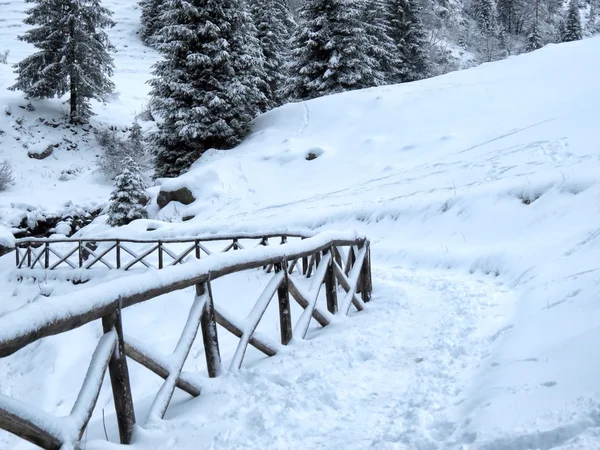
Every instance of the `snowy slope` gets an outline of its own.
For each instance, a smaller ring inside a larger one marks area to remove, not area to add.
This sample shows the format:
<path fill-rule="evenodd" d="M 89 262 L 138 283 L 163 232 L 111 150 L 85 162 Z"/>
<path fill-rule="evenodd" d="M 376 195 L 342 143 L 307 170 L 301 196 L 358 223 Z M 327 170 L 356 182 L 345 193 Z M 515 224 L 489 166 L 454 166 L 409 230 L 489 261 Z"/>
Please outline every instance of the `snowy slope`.
<path fill-rule="evenodd" d="M 318 333 L 313 328 L 308 341 L 292 345 L 286 352 L 266 361 L 254 352 L 243 370 L 212 381 L 205 378 L 201 343 L 196 343 L 186 369 L 197 371 L 205 388 L 201 397 L 190 402 L 181 394 L 165 420 L 148 430 L 138 429 L 134 448 L 189 449 L 281 448 L 474 449 L 592 449 L 600 447 L 598 338 L 600 333 L 598 255 L 600 230 L 599 150 L 595 131 L 600 100 L 599 38 L 546 48 L 538 52 L 417 83 L 361 91 L 285 106 L 258 118 L 254 133 L 235 150 L 204 155 L 190 173 L 164 185 L 191 187 L 199 200 L 190 206 L 170 205 L 156 214 L 169 222 L 147 233 L 144 220 L 121 230 L 108 230 L 100 219 L 82 234 L 172 236 L 221 231 L 295 228 L 356 230 L 372 238 L 374 299 L 367 310 Z M 48 339 L 0 361 L 0 391 L 58 414 L 67 414 L 100 331 L 98 324 Z M 194 294 L 185 291 L 125 310 L 125 328 L 136 337 L 166 353 L 174 347 Z M 0 314 L 36 300 L 40 292 L 57 294 L 78 289 L 59 281 L 15 283 L 8 277 L 13 261 L 10 256 L 0 259 L 0 290 L 13 295 L 0 301 Z M 215 301 L 243 318 L 267 279 L 255 271 L 215 284 Z M 87 449 L 116 448 L 103 442 L 102 407 L 106 411 L 109 439 L 116 441 L 111 394 L 104 389 L 87 438 Z M 132 363 L 132 379 L 138 417 L 142 422 L 159 380 Z M 121 97 L 143 101 L 144 68 L 131 57 L 131 72 L 118 75 L 132 86 Z M 130 100 L 121 106 L 110 104 L 98 118 L 126 125 L 131 119 Z M 99 194 L 102 188 L 89 172 L 70 193 L 78 197 L 87 189 Z M 31 448 L 0 431 L 0 449 Z M 126 37 L 132 28 L 125 24 L 112 31 L 131 46 L 132 56 L 142 50 Z M 276 311 L 269 311 L 264 333 L 277 337 Z M 224 340 L 222 352 L 230 357 L 236 340 Z M 8 193 L 23 202 L 26 187 Z M 131 6 L 120 11 L 117 18 L 129 17 Z M 79 151 L 90 162 L 93 151 Z M 192 221 L 180 223 L 182 217 L 196 215 Z M 306 161 L 309 152 L 319 157 Z"/>
<path fill-rule="evenodd" d="M 92 210 L 106 202 L 113 184 L 96 171 L 95 161 L 101 151 L 89 127 L 71 128 L 64 122 L 65 105 L 58 99 L 31 102 L 35 110 L 30 111 L 23 109 L 28 103 L 23 93 L 8 91 L 8 87 L 14 84 L 15 76 L 12 66 L 35 50 L 33 46 L 19 41 L 16 36 L 24 34 L 28 27 L 22 22 L 25 17 L 25 10 L 30 6 L 21 0 L 13 0 L 0 2 L 0 52 L 6 49 L 10 51 L 7 65 L 0 64 L 0 161 L 7 159 L 13 164 L 15 171 L 15 185 L 0 194 L 0 222 L 15 227 L 29 210 L 30 219 L 45 213 L 66 213 L 72 210 Z M 136 114 L 140 113 L 147 100 L 148 87 L 145 83 L 149 76 L 150 68 L 157 58 L 157 53 L 142 44 L 136 33 L 139 26 L 139 10 L 136 1 L 121 1 L 111 0 L 103 3 L 114 12 L 116 26 L 108 31 L 111 41 L 115 48 L 113 55 L 115 63 L 114 81 L 116 85 L 116 93 L 106 106 L 93 101 L 93 110 L 97 115 L 90 121 L 93 127 L 115 126 L 122 128 L 130 126 Z M 50 157 L 40 161 L 27 157 L 28 150 L 43 150 L 49 145 L 59 145 Z"/>

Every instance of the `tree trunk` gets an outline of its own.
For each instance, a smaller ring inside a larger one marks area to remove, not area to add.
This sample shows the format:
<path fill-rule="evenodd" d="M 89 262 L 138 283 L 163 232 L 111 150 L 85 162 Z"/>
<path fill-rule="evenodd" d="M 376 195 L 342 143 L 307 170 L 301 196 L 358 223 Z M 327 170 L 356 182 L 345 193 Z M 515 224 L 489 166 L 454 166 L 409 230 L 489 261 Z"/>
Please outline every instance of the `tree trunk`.
<path fill-rule="evenodd" d="M 70 85 L 70 123 L 76 123 L 78 122 L 77 111 L 77 90 L 74 83 L 72 79 L 71 78 Z"/>

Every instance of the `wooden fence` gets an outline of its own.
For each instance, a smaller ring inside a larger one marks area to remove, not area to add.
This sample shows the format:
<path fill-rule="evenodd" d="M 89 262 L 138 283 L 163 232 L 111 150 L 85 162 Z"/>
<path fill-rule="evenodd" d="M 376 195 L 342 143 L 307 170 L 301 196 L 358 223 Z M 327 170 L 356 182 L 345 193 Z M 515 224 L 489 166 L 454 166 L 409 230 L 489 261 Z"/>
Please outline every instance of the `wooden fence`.
<path fill-rule="evenodd" d="M 277 297 L 281 345 L 287 345 L 293 339 L 305 339 L 312 318 L 324 328 L 330 323 L 334 314 L 347 315 L 352 305 L 360 312 L 371 297 L 370 243 L 364 238 L 349 237 L 345 235 L 319 235 L 301 241 L 260 249 L 250 249 L 232 254 L 208 258 L 199 263 L 164 270 L 176 276 L 167 284 L 161 284 L 148 274 L 136 275 L 136 288 L 123 289 L 122 294 L 106 297 L 101 285 L 74 292 L 86 300 L 85 305 L 72 305 L 71 297 L 52 303 L 66 305 L 67 309 L 59 311 L 52 317 L 41 321 L 34 318 L 36 305 L 31 305 L 0 317 L 0 357 L 6 357 L 44 337 L 64 333 L 94 321 L 101 321 L 103 334 L 92 356 L 85 380 L 69 416 L 59 418 L 38 410 L 15 399 L 0 394 L 0 427 L 44 449 L 55 450 L 70 446 L 78 447 L 96 405 L 105 373 L 109 372 L 121 444 L 131 443 L 136 420 L 128 370 L 128 356 L 164 379 L 144 422 L 147 426 L 163 418 L 177 387 L 196 398 L 202 390 L 196 379 L 182 370 L 197 334 L 201 330 L 208 375 L 214 378 L 223 372 L 217 328 L 217 324 L 240 339 L 228 370 L 240 369 L 249 344 L 268 356 L 276 355 L 280 346 L 254 334 L 271 300 Z M 195 286 L 195 298 L 176 348 L 171 355 L 162 355 L 124 334 L 121 318 L 123 309 L 167 293 Z M 272 268 L 270 279 L 245 321 L 239 321 L 220 310 L 211 288 L 211 281 L 243 270 Z M 293 324 L 290 305 L 291 299 L 299 303 L 302 312 Z M 318 303 L 322 285 L 325 292 L 323 306 Z M 301 283 L 302 277 L 312 279 Z"/>
<path fill-rule="evenodd" d="M 223 235 L 192 238 L 156 239 L 120 239 L 114 238 L 92 239 L 58 239 L 26 238 L 17 240 L 15 251 L 16 269 L 33 269 L 54 270 L 63 268 L 72 269 L 90 269 L 96 266 L 112 269 L 129 270 L 133 268 L 148 268 L 153 267 L 158 269 L 183 263 L 190 256 L 197 259 L 212 254 L 215 250 L 208 249 L 210 243 L 224 242 L 225 247 L 216 251 L 223 252 L 243 249 L 251 245 L 267 246 L 275 240 L 279 243 L 286 243 L 289 238 L 306 238 L 310 235 L 285 234 L 247 234 L 232 236 Z"/>

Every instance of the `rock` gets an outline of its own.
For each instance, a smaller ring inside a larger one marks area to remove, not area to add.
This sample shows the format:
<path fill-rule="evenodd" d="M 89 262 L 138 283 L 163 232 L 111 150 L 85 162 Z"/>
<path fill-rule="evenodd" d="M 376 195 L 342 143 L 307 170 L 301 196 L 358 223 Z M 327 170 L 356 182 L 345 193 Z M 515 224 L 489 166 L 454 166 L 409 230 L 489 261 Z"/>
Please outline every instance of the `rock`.
<path fill-rule="evenodd" d="M 50 156 L 53 152 L 54 148 L 54 145 L 50 145 L 46 147 L 46 149 L 40 152 L 33 150 L 28 151 L 28 155 L 29 157 L 34 159 L 41 160 L 45 159 Z"/>
<path fill-rule="evenodd" d="M 165 191 L 161 190 L 158 195 L 157 202 L 159 208 L 163 208 L 172 201 L 178 201 L 184 205 L 188 205 L 192 203 L 196 200 L 191 191 L 187 187 L 183 187 L 173 191 Z"/>

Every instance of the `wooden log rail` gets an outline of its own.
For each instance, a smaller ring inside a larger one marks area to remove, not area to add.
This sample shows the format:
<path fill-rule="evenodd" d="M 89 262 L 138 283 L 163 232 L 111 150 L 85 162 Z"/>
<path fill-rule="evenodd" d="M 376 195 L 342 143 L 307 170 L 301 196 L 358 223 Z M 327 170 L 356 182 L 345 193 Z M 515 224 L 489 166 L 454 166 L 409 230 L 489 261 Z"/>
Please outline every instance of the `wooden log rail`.
<path fill-rule="evenodd" d="M 346 316 L 353 305 L 359 312 L 371 298 L 372 289 L 369 241 L 350 233 L 324 233 L 303 240 L 270 247 L 265 246 L 227 254 L 219 254 L 181 266 L 166 268 L 162 272 L 129 275 L 127 286 L 110 284 L 81 289 L 69 294 L 46 298 L 0 317 L 0 357 L 6 357 L 45 337 L 67 332 L 94 321 L 100 321 L 103 333 L 94 352 L 82 388 L 68 417 L 56 417 L 8 396 L 0 395 L 0 428 L 5 430 L 44 449 L 78 448 L 96 405 L 105 373 L 109 372 L 121 444 L 131 443 L 135 427 L 139 420 L 135 413 L 128 368 L 128 357 L 164 379 L 141 426 L 148 427 L 163 419 L 177 387 L 195 398 L 202 393 L 198 378 L 182 370 L 199 330 L 202 337 L 208 376 L 217 377 L 226 370 L 238 370 L 242 365 L 249 344 L 268 356 L 272 356 L 295 339 L 305 339 L 312 318 L 323 328 L 330 323 L 335 315 Z M 188 318 L 174 351 L 169 355 L 163 355 L 124 333 L 121 316 L 123 309 L 161 295 L 195 286 L 195 294 Z M 236 319 L 221 310 L 210 286 L 217 279 L 240 271 L 265 268 L 273 274 L 245 320 Z M 256 331 L 269 305 L 275 297 L 279 309 L 280 342 L 273 341 Z M 221 358 L 217 324 L 240 339 L 227 369 Z M 303 308 L 299 317 L 292 317 L 290 303 L 293 299 Z M 54 315 L 46 313 L 54 307 Z M 45 310 L 44 315 L 35 314 Z"/>
<path fill-rule="evenodd" d="M 250 241 L 250 244 L 266 246 L 271 242 L 284 243 L 290 238 L 299 238 L 304 239 L 311 236 L 307 234 L 249 234 L 238 235 L 223 235 L 188 238 L 146 239 L 125 239 L 115 238 L 81 239 L 26 238 L 17 240 L 15 250 L 16 269 L 40 269 L 44 270 L 69 269 L 90 269 L 98 266 L 107 269 L 120 269 L 127 271 L 133 268 L 151 268 L 162 269 L 166 267 L 181 264 L 189 257 L 200 259 L 203 255 L 207 256 L 213 253 L 208 247 L 208 243 L 222 242 L 226 245 L 220 252 L 245 249 L 246 245 L 239 241 Z M 174 247 L 184 247 L 177 250 Z"/>

